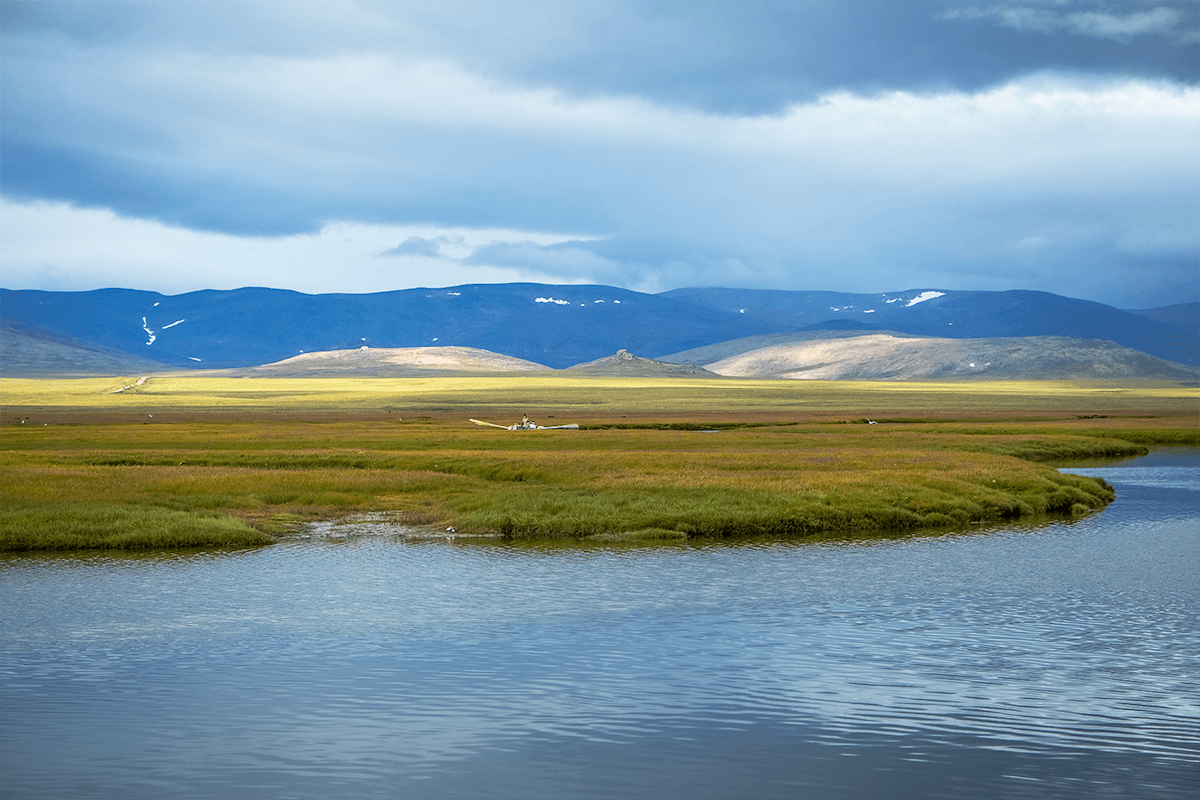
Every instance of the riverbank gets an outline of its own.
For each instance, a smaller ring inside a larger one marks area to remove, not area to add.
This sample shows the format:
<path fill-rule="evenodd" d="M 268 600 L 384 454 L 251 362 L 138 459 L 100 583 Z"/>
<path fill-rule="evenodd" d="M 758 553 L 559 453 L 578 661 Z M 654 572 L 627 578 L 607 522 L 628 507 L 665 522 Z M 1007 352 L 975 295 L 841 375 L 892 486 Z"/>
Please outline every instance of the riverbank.
<path fill-rule="evenodd" d="M 683 430 L 605 427 L 593 418 L 591 430 L 517 433 L 477 428 L 465 420 L 443 417 L 396 421 L 385 418 L 336 421 L 201 419 L 150 424 L 78 424 L 7 428 L 0 463 L 0 551 L 254 546 L 268 543 L 295 523 L 382 511 L 394 520 L 513 537 L 677 538 L 965 527 L 994 520 L 1091 513 L 1113 500 L 1112 490 L 1101 480 L 1060 474 L 1046 458 L 1131 457 L 1146 453 L 1146 445 L 1116 438 L 1114 425 L 1080 431 L 1073 421 L 989 425 L 952 423 L 876 424 L 763 423 L 724 429 Z M 1177 419 L 1140 420 L 1123 434 L 1146 441 L 1187 438 Z"/>
<path fill-rule="evenodd" d="M 6 381 L 0 473 L 0 551 L 252 546 L 270 543 L 297 523 L 381 512 L 399 522 L 509 537 L 674 538 L 951 528 L 1050 514 L 1081 515 L 1103 508 L 1114 496 L 1102 480 L 1059 474 L 1047 461 L 1138 456 L 1150 445 L 1200 445 L 1195 387 L 1064 383 L 931 384 L 529 377 L 393 380 L 240 380 L 172 375 L 144 380 Z M 515 408 L 545 425 L 578 423 L 582 429 L 517 432 L 475 426 L 469 417 L 511 422 Z"/>

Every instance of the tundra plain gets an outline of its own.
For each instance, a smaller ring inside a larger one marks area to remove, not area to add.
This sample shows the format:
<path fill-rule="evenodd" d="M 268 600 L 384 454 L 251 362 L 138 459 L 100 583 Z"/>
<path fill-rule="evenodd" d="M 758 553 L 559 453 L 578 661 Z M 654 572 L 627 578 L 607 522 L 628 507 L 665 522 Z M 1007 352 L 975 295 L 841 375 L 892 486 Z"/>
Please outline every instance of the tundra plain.
<path fill-rule="evenodd" d="M 1112 489 L 1097 479 L 1061 474 L 1051 463 L 1065 459 L 1137 456 L 1153 445 L 1200 445 L 1199 390 L 1183 383 L 1037 382 L 908 383 L 594 377 L 550 373 L 418 378 L 238 378 L 191 373 L 69 380 L 5 379 L 0 460 L 0 548 L 8 551 L 154 547 L 220 547 L 270 544 L 302 522 L 364 516 L 443 532 L 510 537 L 572 537 L 603 541 L 964 529 L 990 521 L 1094 513 L 1113 499 Z M 582 430 L 508 431 L 474 426 L 467 418 L 513 423 L 524 413 L 543 425 L 578 423 Z"/>

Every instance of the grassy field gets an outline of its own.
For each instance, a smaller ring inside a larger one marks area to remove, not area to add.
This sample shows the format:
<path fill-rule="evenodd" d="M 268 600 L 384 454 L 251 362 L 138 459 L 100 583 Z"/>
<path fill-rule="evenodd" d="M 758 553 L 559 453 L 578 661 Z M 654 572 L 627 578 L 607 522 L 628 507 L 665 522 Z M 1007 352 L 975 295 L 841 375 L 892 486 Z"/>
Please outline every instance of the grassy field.
<path fill-rule="evenodd" d="M 1118 384 L 1032 381 L 929 383 L 845 381 L 830 382 L 687 378 L 598 378 L 551 374 L 448 378 L 332 378 L 298 379 L 208 377 L 200 373 L 148 377 L 142 385 L 134 386 L 139 376 L 69 380 L 4 379 L 1 393 L 7 421 L 23 410 L 93 411 L 107 414 L 174 411 L 377 412 L 458 412 L 470 416 L 500 414 L 507 420 L 525 410 L 542 415 L 609 413 L 660 414 L 671 420 L 683 414 L 719 415 L 725 411 L 794 415 L 800 413 L 843 416 L 848 412 L 883 416 L 928 411 L 954 414 L 1044 412 L 1127 413 L 1196 411 L 1198 389 L 1171 383 Z"/>
<path fill-rule="evenodd" d="M 1113 498 L 1104 482 L 1059 473 L 1044 463 L 1052 459 L 1137 455 L 1153 444 L 1200 445 L 1196 388 L 1162 384 L 1127 386 L 1044 383 L 897 384 L 525 376 L 428 379 L 231 379 L 198 375 L 152 377 L 138 387 L 132 378 L 4 382 L 0 464 L 0 550 L 186 546 L 239 546 L 267 542 L 293 522 L 383 511 L 392 519 L 477 533 L 631 539 L 947 528 L 1045 514 L 1081 515 L 1101 508 Z M 580 431 L 509 432 L 473 426 L 467 417 L 513 422 L 524 412 L 543 424 L 580 423 Z"/>

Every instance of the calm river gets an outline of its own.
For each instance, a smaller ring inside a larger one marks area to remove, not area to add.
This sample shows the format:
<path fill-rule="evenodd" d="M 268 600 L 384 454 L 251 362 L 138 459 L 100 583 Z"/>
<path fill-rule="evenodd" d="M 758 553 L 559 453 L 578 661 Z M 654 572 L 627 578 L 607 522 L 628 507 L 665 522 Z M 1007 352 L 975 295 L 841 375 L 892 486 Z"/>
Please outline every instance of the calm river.
<path fill-rule="evenodd" d="M 1070 470 L 1105 477 L 1119 492 L 1109 509 L 1077 522 L 903 539 L 763 542 L 628 548 L 518 546 L 412 539 L 366 524 L 250 552 L 0 558 L 0 795 L 22 798 L 1194 798 L 1200 777 L 1200 452 L 1163 451 L 1135 462 Z"/>

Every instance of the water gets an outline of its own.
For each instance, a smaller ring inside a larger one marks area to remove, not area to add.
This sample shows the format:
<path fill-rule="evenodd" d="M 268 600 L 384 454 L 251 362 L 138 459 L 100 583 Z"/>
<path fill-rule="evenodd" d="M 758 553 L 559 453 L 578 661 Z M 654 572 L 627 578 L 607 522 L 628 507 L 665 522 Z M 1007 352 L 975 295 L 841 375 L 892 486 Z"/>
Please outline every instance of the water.
<path fill-rule="evenodd" d="M 931 537 L 644 548 L 532 547 L 406 539 L 366 526 L 259 550 L 232 553 L 0 558 L 0 790 L 5 798 L 650 798 L 963 798 L 1191 798 L 1200 776 L 1200 452 L 1166 451 L 1125 465 L 1071 469 L 1106 477 L 1118 490 L 1118 502 L 1083 521 Z"/>

